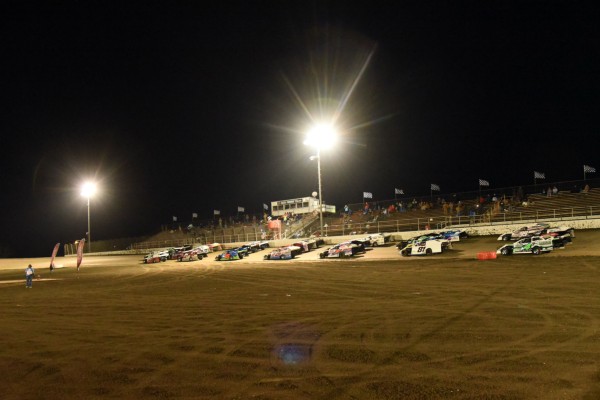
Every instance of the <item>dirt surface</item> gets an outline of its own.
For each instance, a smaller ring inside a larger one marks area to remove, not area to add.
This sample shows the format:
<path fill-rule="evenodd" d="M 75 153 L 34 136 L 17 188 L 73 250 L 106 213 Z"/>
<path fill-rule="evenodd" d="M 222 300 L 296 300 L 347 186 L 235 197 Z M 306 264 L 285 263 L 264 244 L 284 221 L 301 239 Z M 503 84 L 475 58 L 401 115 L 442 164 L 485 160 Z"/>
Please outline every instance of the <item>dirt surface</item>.
<path fill-rule="evenodd" d="M 431 257 L 401 257 L 394 246 L 377 248 L 360 257 L 340 260 L 319 260 L 315 251 L 290 261 L 262 261 L 265 250 L 238 261 L 218 262 L 211 259 L 182 263 L 175 261 L 144 265 L 141 256 L 85 257 L 80 272 L 75 271 L 75 258 L 58 258 L 58 269 L 49 273 L 49 259 L 0 260 L 0 325 L 3 338 L 0 348 L 0 388 L 4 399 L 353 399 L 600 399 L 600 231 L 578 231 L 573 244 L 542 256 L 523 255 L 480 261 L 475 258 L 479 251 L 492 251 L 503 244 L 490 237 L 472 238 L 456 244 L 451 252 Z M 38 269 L 32 290 L 24 287 L 24 267 L 30 262 Z"/>

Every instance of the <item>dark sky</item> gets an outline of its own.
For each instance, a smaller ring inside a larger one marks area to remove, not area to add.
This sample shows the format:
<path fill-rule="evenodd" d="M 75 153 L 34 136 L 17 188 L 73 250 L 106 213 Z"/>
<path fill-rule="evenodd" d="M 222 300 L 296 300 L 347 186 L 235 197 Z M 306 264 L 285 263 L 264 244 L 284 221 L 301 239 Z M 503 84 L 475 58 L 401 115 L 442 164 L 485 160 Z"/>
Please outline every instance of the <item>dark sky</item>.
<path fill-rule="evenodd" d="M 546 173 L 547 182 L 581 179 L 583 163 L 600 168 L 597 137 L 600 96 L 599 7 L 592 2 L 550 1 L 384 1 L 359 2 L 297 1 L 174 2 L 2 2 L 2 22 L 2 105 L 2 177 L 0 242 L 22 256 L 50 254 L 53 244 L 83 237 L 87 229 L 87 208 L 78 188 L 87 177 L 97 180 L 101 192 L 92 201 L 92 239 L 103 239 L 153 233 L 176 216 L 184 222 L 195 212 L 203 219 L 211 218 L 215 208 L 226 215 L 235 213 L 238 205 L 256 213 L 269 201 L 307 196 L 317 188 L 316 164 L 307 158 L 314 152 L 302 143 L 310 121 L 329 117 L 339 110 L 340 144 L 322 156 L 324 199 L 337 205 L 361 201 L 363 191 L 371 191 L 378 200 L 393 198 L 394 188 L 401 188 L 409 195 L 428 195 L 430 183 L 438 183 L 444 193 L 477 189 L 477 178 L 485 178 L 496 188 L 532 183 L 534 170 Z"/>

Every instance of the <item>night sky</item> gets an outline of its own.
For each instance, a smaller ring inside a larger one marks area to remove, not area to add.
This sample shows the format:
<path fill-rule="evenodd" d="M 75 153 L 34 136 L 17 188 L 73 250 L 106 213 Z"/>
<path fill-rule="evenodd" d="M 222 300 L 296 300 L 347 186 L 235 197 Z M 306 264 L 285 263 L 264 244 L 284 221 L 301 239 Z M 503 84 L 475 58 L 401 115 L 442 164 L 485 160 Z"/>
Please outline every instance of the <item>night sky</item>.
<path fill-rule="evenodd" d="M 430 182 L 440 185 L 443 193 L 476 190 L 479 177 L 490 181 L 492 189 L 532 183 L 534 170 L 546 173 L 546 183 L 582 179 L 582 164 L 600 167 L 598 140 L 600 89 L 599 7 L 592 2 L 564 1 L 397 1 L 341 2 L 319 1 L 232 1 L 206 5 L 195 2 L 4 2 L 0 8 L 2 19 L 2 119 L 2 175 L 0 244 L 19 256 L 49 255 L 54 244 L 82 238 L 87 230 L 87 202 L 79 194 L 82 181 L 96 179 L 100 192 L 91 202 L 92 240 L 153 234 L 173 218 L 189 222 L 193 212 L 208 220 L 218 208 L 224 216 L 237 213 L 237 205 L 257 214 L 269 201 L 308 196 L 317 189 L 316 163 L 308 159 L 315 151 L 302 143 L 310 122 L 335 119 L 341 138 L 336 148 L 322 154 L 324 200 L 339 206 L 362 201 L 362 191 L 372 192 L 376 201 L 394 198 L 394 188 L 401 188 L 410 196 L 429 195 Z"/>

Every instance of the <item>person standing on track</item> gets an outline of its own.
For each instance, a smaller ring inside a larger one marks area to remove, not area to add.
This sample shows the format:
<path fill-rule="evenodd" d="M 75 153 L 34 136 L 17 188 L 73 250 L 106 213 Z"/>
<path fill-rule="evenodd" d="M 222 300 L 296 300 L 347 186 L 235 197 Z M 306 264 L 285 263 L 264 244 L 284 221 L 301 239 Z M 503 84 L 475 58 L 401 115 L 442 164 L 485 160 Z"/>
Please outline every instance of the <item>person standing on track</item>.
<path fill-rule="evenodd" d="M 35 272 L 35 271 L 31 264 L 29 264 L 25 271 L 26 281 L 26 288 L 32 288 L 32 283 Z"/>

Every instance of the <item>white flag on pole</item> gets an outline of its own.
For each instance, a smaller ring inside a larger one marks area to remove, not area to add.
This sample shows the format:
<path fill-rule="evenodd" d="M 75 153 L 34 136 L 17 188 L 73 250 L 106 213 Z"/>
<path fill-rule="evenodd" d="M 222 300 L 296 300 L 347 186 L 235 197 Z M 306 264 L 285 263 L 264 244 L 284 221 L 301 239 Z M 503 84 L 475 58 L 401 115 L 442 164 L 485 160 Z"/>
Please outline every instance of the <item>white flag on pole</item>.
<path fill-rule="evenodd" d="M 245 210 L 245 208 L 240 206 L 237 207 L 238 212 L 244 212 Z"/>
<path fill-rule="evenodd" d="M 214 215 L 220 215 L 220 210 L 215 210 L 213 211 Z"/>
<path fill-rule="evenodd" d="M 372 199 L 373 196 L 371 192 L 363 192 L 363 198 L 367 198 Z"/>
<path fill-rule="evenodd" d="M 593 167 L 587 165 L 583 165 L 583 169 L 585 173 L 595 173 L 596 171 L 597 170 Z"/>
<path fill-rule="evenodd" d="M 432 183 L 431 186 L 431 190 L 440 191 L 440 189 L 439 185 L 435 184 Z"/>
<path fill-rule="evenodd" d="M 539 173 L 541 172 L 534 171 L 534 179 L 545 179 L 545 174 L 543 173 Z"/>
<path fill-rule="evenodd" d="M 263 206 L 264 210 L 268 210 L 269 208 L 267 204 L 263 203 Z"/>
<path fill-rule="evenodd" d="M 479 179 L 479 186 L 489 186 L 489 182 L 487 180 Z"/>
<path fill-rule="evenodd" d="M 395 194 L 405 195 L 404 194 L 404 193 L 402 189 L 395 188 Z"/>

